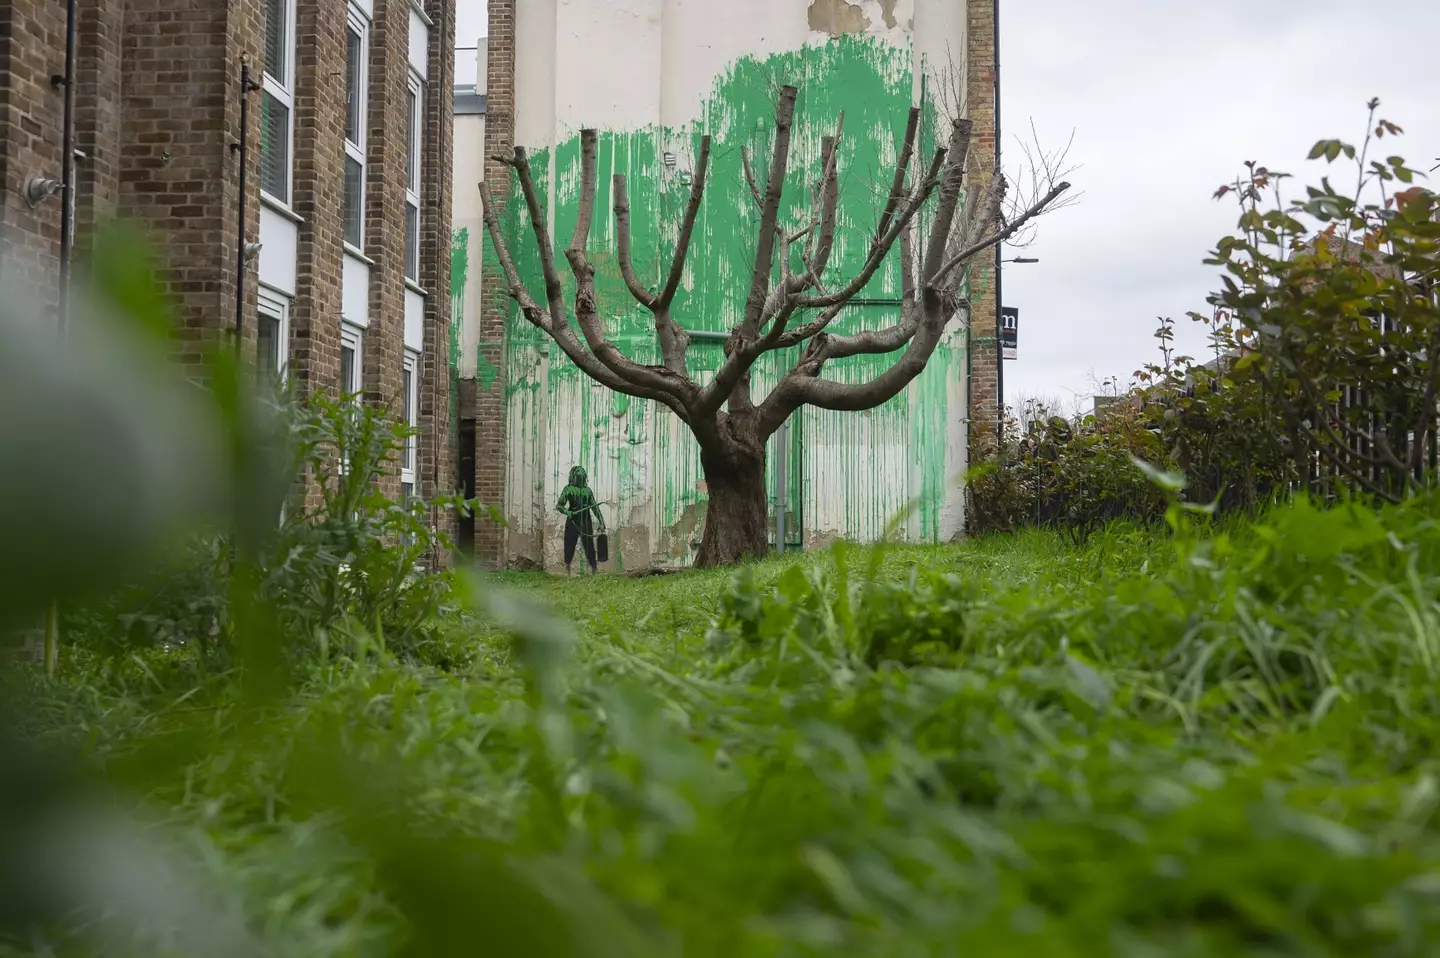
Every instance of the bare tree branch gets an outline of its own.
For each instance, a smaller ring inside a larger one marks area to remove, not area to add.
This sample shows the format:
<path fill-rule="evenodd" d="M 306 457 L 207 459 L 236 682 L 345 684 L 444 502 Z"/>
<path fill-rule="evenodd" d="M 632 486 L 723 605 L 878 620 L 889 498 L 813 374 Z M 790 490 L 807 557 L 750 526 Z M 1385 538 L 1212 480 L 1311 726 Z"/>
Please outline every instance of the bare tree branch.
<path fill-rule="evenodd" d="M 700 416 L 719 409 L 732 390 L 761 354 L 776 348 L 785 339 L 789 319 L 801 308 L 819 308 L 827 310 L 813 327 L 817 331 L 833 320 L 840 307 L 859 293 L 875 274 L 902 232 L 907 229 L 924 204 L 941 183 L 958 147 L 959 152 L 957 182 L 961 176 L 971 128 L 970 120 L 955 120 L 949 148 L 938 149 L 925 179 L 913 192 L 896 217 L 892 215 L 888 228 L 873 241 L 865 263 L 855 277 L 842 289 L 819 296 L 804 297 L 798 294 L 818 280 L 813 271 L 802 281 L 794 281 L 788 286 L 782 285 L 783 300 L 772 293 L 762 305 L 761 316 L 773 316 L 769 330 L 757 337 L 747 325 L 741 327 L 739 339 L 710 383 L 701 390 L 695 409 Z M 826 182 L 834 181 L 838 181 L 838 176 L 831 176 Z"/>
<path fill-rule="evenodd" d="M 658 401 L 670 408 L 683 420 L 688 421 L 688 411 L 680 400 L 669 392 L 650 388 L 633 383 L 616 374 L 586 350 L 570 328 L 563 314 L 558 323 L 539 305 L 523 282 L 500 225 L 493 197 L 487 183 L 483 182 L 479 186 L 482 198 L 483 217 L 509 287 L 508 292 L 520 307 L 527 320 L 550 336 L 572 362 L 594 380 L 609 388 L 626 395 Z"/>
<path fill-rule="evenodd" d="M 598 148 L 596 130 L 586 129 L 581 132 L 581 184 L 576 226 L 570 247 L 565 254 L 577 282 L 575 298 L 575 315 L 590 350 L 614 374 L 641 387 L 671 393 L 683 402 L 688 400 L 694 391 L 694 386 L 665 366 L 651 366 L 637 363 L 627 357 L 608 339 L 597 307 L 594 280 L 595 272 L 586 254 L 597 189 Z"/>
<path fill-rule="evenodd" d="M 817 217 L 812 210 L 811 236 L 815 243 L 807 246 L 805 259 L 810 285 L 817 286 L 821 283 L 833 249 L 838 209 L 839 189 L 838 178 L 838 152 L 843 139 L 844 116 L 843 112 L 837 124 L 837 131 L 833 138 L 827 137 L 822 140 L 822 177 L 817 191 L 820 209 Z"/>
<path fill-rule="evenodd" d="M 895 343 L 885 348 L 863 348 L 847 353 L 846 337 L 831 336 L 827 354 L 830 359 L 865 352 L 890 352 L 904 345 L 917 327 L 910 314 L 916 307 L 916 292 L 914 225 L 913 220 L 906 224 L 899 239 L 902 294 L 901 301 L 902 323 L 882 330 L 857 334 L 866 338 L 865 343 Z M 839 304 L 824 309 L 816 320 L 788 330 L 776 343 L 775 349 L 791 348 L 823 332 L 840 313 L 846 304 Z M 902 328 L 909 332 L 901 335 Z"/>
<path fill-rule="evenodd" d="M 776 135 L 769 174 L 766 184 L 750 292 L 747 298 L 743 329 L 752 336 L 758 330 L 769 289 L 770 276 L 774 261 L 777 224 L 785 177 L 788 169 L 795 103 L 798 92 L 794 86 L 784 86 L 776 116 Z"/>
<path fill-rule="evenodd" d="M 487 182 L 479 183 L 482 200 L 482 214 L 493 243 L 508 285 L 508 293 L 521 309 L 522 313 L 531 324 L 546 332 L 550 332 L 550 323 L 544 310 L 534 298 L 520 276 L 509 247 L 501 233 L 492 195 Z"/>
<path fill-rule="evenodd" d="M 563 287 L 554 261 L 553 248 L 546 219 L 535 188 L 526 150 L 523 146 L 515 146 L 513 160 L 508 163 L 517 173 L 527 208 L 540 257 L 552 325 L 564 325 L 566 321 L 563 297 Z"/>
<path fill-rule="evenodd" d="M 670 309 L 683 278 L 685 265 L 699 211 L 707 184 L 711 153 L 711 137 L 703 136 L 690 196 L 678 236 L 666 284 L 659 295 L 653 294 L 640 283 L 633 268 L 630 209 L 626 179 L 621 173 L 614 176 L 615 210 L 618 235 L 617 250 L 622 275 L 633 296 L 653 314 L 664 367 L 677 377 L 687 376 L 685 355 L 689 342 L 689 335 L 674 322 Z"/>
<path fill-rule="evenodd" d="M 707 182 L 711 151 L 711 138 L 707 135 L 702 137 L 697 166 L 691 186 L 691 192 L 678 237 L 667 282 L 659 298 L 658 309 L 666 312 L 672 304 L 682 280 L 687 256 Z"/>
<path fill-rule="evenodd" d="M 1070 188 L 1070 184 L 1065 181 L 1054 186 L 1038 201 L 1000 231 L 973 243 L 955 254 L 940 268 L 934 282 L 943 283 L 950 272 L 962 265 L 984 250 L 1004 242 L 1019 231 L 1032 220 L 1046 212 L 1056 200 Z"/>
<path fill-rule="evenodd" d="M 742 145 L 740 152 L 744 173 L 749 190 L 758 210 L 763 209 L 764 203 L 753 168 L 748 147 Z"/>
<path fill-rule="evenodd" d="M 617 241 L 617 256 L 623 279 L 632 296 L 645 307 L 653 310 L 659 299 L 641 283 L 634 270 L 632 252 L 632 240 L 630 208 L 625 174 L 614 174 L 613 181 L 614 203 L 613 209 L 616 217 Z"/>
<path fill-rule="evenodd" d="M 940 196 L 925 265 L 921 269 L 918 308 L 898 326 L 871 336 L 842 337 L 836 347 L 851 355 L 867 351 L 892 351 L 886 346 L 908 343 L 905 353 L 894 365 L 867 383 L 847 384 L 819 378 L 831 344 L 829 336 L 812 340 L 801 358 L 761 406 L 756 429 L 760 436 L 768 436 L 802 404 L 843 411 L 873 408 L 898 394 L 924 369 L 940 340 L 954 308 L 954 298 L 946 295 L 934 278 L 943 264 L 944 249 L 959 206 L 971 128 L 969 120 L 955 120 L 941 178 Z"/>
<path fill-rule="evenodd" d="M 822 308 L 842 303 L 856 296 L 876 273 L 901 233 L 941 183 L 942 175 L 947 165 L 947 155 L 954 155 L 952 151 L 959 148 L 959 165 L 962 166 L 969 142 L 970 120 L 956 120 L 955 125 L 956 135 L 952 135 L 950 147 L 938 149 L 925 179 L 912 194 L 897 218 L 893 217 L 885 233 L 872 243 L 865 264 L 846 286 L 824 295 L 802 298 L 798 305 L 802 308 Z"/>
<path fill-rule="evenodd" d="M 920 107 L 912 107 L 909 114 L 900 152 L 897 158 L 890 194 L 878 222 L 874 239 L 879 240 L 887 232 L 896 211 L 906 194 L 906 179 L 915 148 L 921 114 Z"/>

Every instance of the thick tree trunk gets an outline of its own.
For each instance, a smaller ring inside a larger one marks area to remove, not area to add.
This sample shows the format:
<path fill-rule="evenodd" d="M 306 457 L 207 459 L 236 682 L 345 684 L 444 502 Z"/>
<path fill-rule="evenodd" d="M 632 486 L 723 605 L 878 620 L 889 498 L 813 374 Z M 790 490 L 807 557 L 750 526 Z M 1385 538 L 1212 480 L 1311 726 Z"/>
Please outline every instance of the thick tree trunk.
<path fill-rule="evenodd" d="M 701 545 L 695 563 L 695 568 L 711 568 L 735 564 L 749 558 L 763 557 L 769 549 L 769 514 L 765 483 L 765 453 L 762 445 L 758 455 L 749 453 L 727 456 L 713 456 L 702 452 L 702 464 L 708 491 L 708 503 Z"/>

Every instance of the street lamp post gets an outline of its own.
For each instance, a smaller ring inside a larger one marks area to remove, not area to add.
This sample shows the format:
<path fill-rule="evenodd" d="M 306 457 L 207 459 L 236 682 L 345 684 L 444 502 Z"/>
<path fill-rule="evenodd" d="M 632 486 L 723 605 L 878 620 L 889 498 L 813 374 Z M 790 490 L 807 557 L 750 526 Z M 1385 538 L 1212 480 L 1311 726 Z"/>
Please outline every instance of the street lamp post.
<path fill-rule="evenodd" d="M 1004 416 L 1005 412 L 1004 389 L 1004 354 L 1002 342 L 1003 336 L 1003 303 L 1000 296 L 1000 287 L 997 281 L 995 343 L 996 352 L 997 394 L 997 441 L 1002 451 L 1004 442 Z M 1025 264 L 1034 264 L 1039 262 L 1039 258 L 1029 257 L 1017 257 L 1010 259 L 997 259 L 997 280 L 1000 273 L 1000 266 L 1006 263 Z"/>

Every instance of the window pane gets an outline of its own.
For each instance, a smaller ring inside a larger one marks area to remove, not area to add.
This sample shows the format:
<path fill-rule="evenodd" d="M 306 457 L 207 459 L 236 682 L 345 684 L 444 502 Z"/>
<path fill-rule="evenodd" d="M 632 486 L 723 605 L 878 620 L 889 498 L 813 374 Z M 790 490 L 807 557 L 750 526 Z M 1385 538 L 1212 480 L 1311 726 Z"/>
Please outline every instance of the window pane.
<path fill-rule="evenodd" d="M 278 380 L 278 375 L 281 364 L 281 347 L 279 331 L 279 319 L 264 313 L 259 313 L 257 321 L 257 339 L 256 362 L 259 380 L 263 384 L 275 384 Z"/>
<path fill-rule="evenodd" d="M 345 189 L 344 202 L 345 241 L 356 248 L 362 248 L 363 236 L 363 166 L 352 157 L 347 155 L 345 162 L 344 185 Z"/>
<path fill-rule="evenodd" d="M 358 392 L 355 383 L 355 361 L 356 357 L 355 350 L 352 346 L 342 344 L 341 350 L 340 375 L 340 389 L 343 395 L 347 396 Z"/>
<path fill-rule="evenodd" d="M 406 206 L 405 237 L 405 278 L 418 282 L 419 266 L 419 209 L 407 202 Z"/>
<path fill-rule="evenodd" d="M 346 138 L 356 145 L 361 145 L 360 132 L 362 128 L 364 101 L 362 87 L 363 65 L 363 38 L 352 26 L 347 32 L 347 62 L 346 85 L 347 105 Z"/>
<path fill-rule="evenodd" d="M 266 91 L 262 96 L 261 141 L 261 186 L 263 190 L 282 202 L 289 203 L 289 109 Z"/>
<path fill-rule="evenodd" d="M 406 367 L 403 372 L 402 419 L 407 426 L 413 428 L 415 424 L 415 411 L 413 399 L 414 376 L 413 368 Z M 405 442 L 404 463 L 405 469 L 415 470 L 416 440 L 415 435 L 409 435 Z"/>
<path fill-rule="evenodd" d="M 410 191 L 419 194 L 419 145 L 421 138 L 418 95 L 413 87 L 408 90 L 407 158 L 407 179 Z"/>
<path fill-rule="evenodd" d="M 401 503 L 408 503 L 414 496 L 414 486 L 410 483 L 401 483 Z"/>
<path fill-rule="evenodd" d="M 283 86 L 289 86 L 286 82 L 286 51 L 287 45 L 286 0 L 266 0 L 266 26 L 264 70 L 266 74 Z"/>

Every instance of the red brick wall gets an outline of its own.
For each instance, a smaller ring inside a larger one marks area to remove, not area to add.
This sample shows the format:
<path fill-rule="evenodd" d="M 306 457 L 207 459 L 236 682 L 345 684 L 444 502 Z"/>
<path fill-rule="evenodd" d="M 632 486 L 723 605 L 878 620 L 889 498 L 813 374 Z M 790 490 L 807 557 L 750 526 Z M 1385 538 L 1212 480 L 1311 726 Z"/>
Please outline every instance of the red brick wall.
<path fill-rule="evenodd" d="M 398 419 L 401 407 L 405 291 L 404 268 L 404 215 L 406 156 L 407 94 L 409 73 L 408 46 L 410 0 L 376 0 L 370 43 L 369 114 L 366 149 L 365 252 L 375 263 L 370 272 L 370 324 L 364 335 L 364 375 L 367 401 L 389 408 Z M 389 496 L 399 495 L 398 461 L 380 484 Z"/>
<path fill-rule="evenodd" d="M 180 6 L 169 0 L 126 0 L 121 54 L 122 90 L 119 104 L 118 193 L 120 214 L 148 225 L 161 258 L 161 278 L 175 304 L 178 330 L 176 354 L 182 365 L 198 365 L 200 347 L 221 345 L 234 327 L 240 151 L 232 149 L 240 134 L 240 59 L 260 47 L 262 24 L 258 0 L 191 0 Z M 252 114 L 249 183 L 258 183 L 258 99 L 252 96 Z M 247 210 L 246 233 L 252 237 L 258 232 L 258 205 L 252 197 Z M 254 282 L 249 282 L 245 315 L 253 314 Z"/>
<path fill-rule="evenodd" d="M 998 394 L 996 362 L 996 251 L 992 249 L 972 262 L 972 309 L 970 339 L 970 417 L 972 438 L 994 432 Z M 994 0 L 968 0 L 967 60 L 968 115 L 975 125 L 972 153 L 979 162 L 980 172 L 974 183 L 985 183 L 994 169 L 996 112 Z"/>
<path fill-rule="evenodd" d="M 51 84 L 51 77 L 64 71 L 65 5 L 43 0 L 5 0 L 0 5 L 0 189 L 0 280 L 16 284 L 48 305 L 56 302 L 56 273 L 62 205 L 58 194 L 32 210 L 25 201 L 23 190 L 26 177 L 34 173 L 59 180 L 61 174 L 62 90 Z"/>
<path fill-rule="evenodd" d="M 297 294 L 291 305 L 291 377 L 301 395 L 338 395 L 341 301 L 342 303 L 346 33 L 347 8 L 343 0 L 317 3 L 299 3 L 297 11 L 292 208 L 300 218 L 297 249 Z"/>
<path fill-rule="evenodd" d="M 76 269 L 80 270 L 96 228 L 117 212 L 149 227 L 161 261 L 161 280 L 176 306 L 178 357 L 194 362 L 196 342 L 217 340 L 233 320 L 237 162 L 228 145 L 238 136 L 238 65 L 240 54 L 254 46 L 260 26 L 258 0 L 196 0 L 182 5 L 156 0 L 94 0 L 79 6 L 75 76 L 75 147 L 88 155 L 75 167 Z M 31 210 L 23 198 L 23 181 L 32 173 L 59 178 L 62 164 L 63 91 L 50 78 L 64 73 L 64 3 L 14 0 L 0 7 L 0 160 L 5 184 L 0 203 L 0 275 L 21 280 L 52 302 L 58 282 L 59 224 L 63 209 L 59 195 Z M 253 208 L 249 220 L 252 230 L 259 221 Z"/>
<path fill-rule="evenodd" d="M 96 228 L 115 215 L 119 201 L 119 186 L 122 92 L 124 77 L 122 50 L 124 0 L 93 0 L 79 6 L 78 55 L 75 98 L 76 144 L 87 156 L 76 168 L 76 252 L 82 259 L 88 251 Z"/>
<path fill-rule="evenodd" d="M 148 226 L 160 256 L 161 278 L 176 307 L 176 356 L 185 363 L 198 361 L 200 344 L 224 342 L 235 320 L 241 60 L 248 58 L 257 83 L 263 68 L 264 6 L 259 0 L 88 0 L 80 5 L 76 83 L 76 146 L 89 155 L 76 169 L 77 270 L 96 228 L 115 213 Z M 291 372 L 300 392 L 333 391 L 338 377 L 342 276 L 344 120 L 345 0 L 298 0 L 292 208 L 299 220 L 298 287 L 291 311 Z M 55 297 L 61 201 L 57 196 L 31 211 L 21 193 L 27 174 L 61 175 L 62 91 L 49 82 L 64 66 L 64 4 L 51 0 L 3 0 L 0 17 L 0 278 L 22 280 L 49 302 Z M 369 399 L 400 409 L 404 318 L 404 186 L 409 0 L 377 0 L 372 34 L 366 250 L 373 258 L 370 329 L 365 342 L 365 382 Z M 450 146 L 454 0 L 427 0 L 432 21 L 425 141 L 421 281 L 429 295 L 421 389 L 422 425 L 441 424 L 421 437 L 422 473 L 433 480 L 422 492 L 447 492 L 454 485 L 449 403 L 449 320 Z M 259 239 L 260 93 L 251 93 L 245 240 Z M 257 277 L 253 260 L 246 268 L 246 341 L 253 345 Z M 383 487 L 398 492 L 398 467 Z"/>
<path fill-rule="evenodd" d="M 497 263 L 487 256 L 482 263 L 481 281 L 485 296 L 479 325 L 480 361 L 500 371 L 489 388 L 476 388 L 475 407 L 476 435 L 476 497 L 486 504 L 503 505 L 505 492 L 506 426 L 505 393 L 508 374 L 504 342 L 509 303 Z M 516 0 L 490 0 L 487 48 L 487 95 L 485 125 L 486 179 L 498 203 L 504 204 L 509 186 L 509 169 L 490 158 L 510 153 L 514 147 L 515 28 Z M 476 519 L 475 556 L 480 564 L 497 568 L 505 562 L 504 528 L 482 516 Z"/>
<path fill-rule="evenodd" d="M 431 292 L 426 302 L 424 355 L 420 379 L 419 423 L 423 434 L 418 465 L 422 489 L 427 497 L 452 494 L 459 486 L 456 468 L 457 421 L 452 407 L 452 363 L 451 348 L 451 246 L 453 110 L 455 20 L 453 0 L 428 0 L 427 11 L 434 23 L 430 36 L 430 69 L 425 93 L 424 144 L 428 176 L 422 184 L 421 282 Z M 458 530 L 454 514 L 447 514 L 441 529 L 454 537 Z"/>

